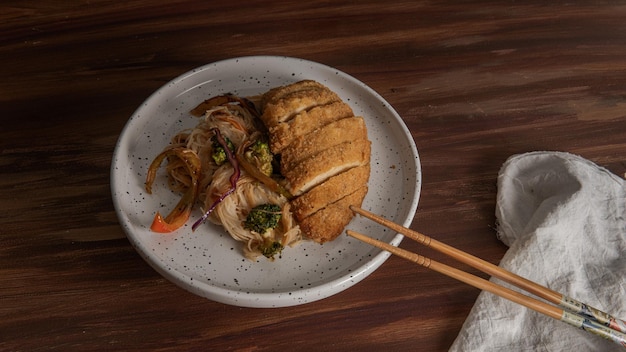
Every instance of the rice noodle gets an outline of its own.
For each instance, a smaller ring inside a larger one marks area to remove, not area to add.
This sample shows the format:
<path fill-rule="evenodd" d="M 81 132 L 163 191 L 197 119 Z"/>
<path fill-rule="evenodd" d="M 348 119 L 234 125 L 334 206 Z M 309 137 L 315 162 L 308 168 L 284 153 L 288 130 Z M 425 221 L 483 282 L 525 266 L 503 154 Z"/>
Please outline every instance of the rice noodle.
<path fill-rule="evenodd" d="M 241 175 L 237 182 L 235 191 L 222 200 L 208 217 L 210 222 L 223 226 L 232 238 L 244 243 L 243 252 L 246 258 L 253 260 L 262 254 L 258 247 L 268 240 L 279 242 L 284 247 L 293 246 L 301 240 L 301 232 L 290 210 L 290 205 L 286 197 L 274 191 L 241 169 Z M 209 109 L 197 126 L 190 130 L 181 131 L 172 140 L 172 144 L 184 146 L 197 154 L 201 162 L 201 175 L 199 186 L 198 204 L 205 210 L 231 188 L 230 178 L 233 173 L 233 167 L 227 162 L 219 167 L 212 158 L 214 134 L 212 128 L 218 128 L 221 135 L 229 139 L 236 147 L 252 142 L 258 138 L 263 137 L 263 133 L 256 128 L 255 117 L 249 110 L 237 104 L 229 103 Z M 259 205 L 271 203 L 281 207 L 281 220 L 276 228 L 268 230 L 264 235 L 244 228 L 243 223 L 251 209 Z M 191 177 L 180 160 L 170 159 L 166 169 L 170 182 L 169 186 L 172 190 L 183 192 L 191 185 Z"/>

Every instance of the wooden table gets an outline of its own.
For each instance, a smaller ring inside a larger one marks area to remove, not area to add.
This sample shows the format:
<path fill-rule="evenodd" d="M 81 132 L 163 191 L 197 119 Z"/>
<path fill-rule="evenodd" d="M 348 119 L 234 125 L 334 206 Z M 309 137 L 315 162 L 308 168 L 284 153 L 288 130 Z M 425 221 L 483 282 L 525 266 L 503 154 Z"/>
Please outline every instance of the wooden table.
<path fill-rule="evenodd" d="M 324 300 L 290 308 L 252 309 L 215 303 L 182 290 L 156 273 L 129 244 L 113 210 L 108 173 L 116 140 L 131 114 L 150 94 L 172 78 L 201 65 L 228 58 L 251 55 L 283 55 L 307 59 L 335 67 L 366 83 L 395 107 L 411 131 L 422 159 L 423 179 L 421 198 L 412 227 L 496 264 L 508 249 L 496 239 L 494 214 L 497 172 L 504 161 L 513 154 L 539 150 L 558 150 L 579 154 L 622 176 L 626 170 L 626 8 L 622 5 L 587 6 L 582 1 L 562 6 L 523 2 L 327 1 L 235 2 L 130 0 L 69 2 L 39 1 L 4 1 L 0 7 L 0 220 L 0 350 L 226 350 L 235 351 L 322 350 L 447 350 L 457 335 L 479 291 L 396 258 L 390 258 L 382 267 L 356 286 Z M 402 247 L 420 251 L 418 245 L 404 240 Z M 436 259 L 439 255 L 421 250 Z"/>

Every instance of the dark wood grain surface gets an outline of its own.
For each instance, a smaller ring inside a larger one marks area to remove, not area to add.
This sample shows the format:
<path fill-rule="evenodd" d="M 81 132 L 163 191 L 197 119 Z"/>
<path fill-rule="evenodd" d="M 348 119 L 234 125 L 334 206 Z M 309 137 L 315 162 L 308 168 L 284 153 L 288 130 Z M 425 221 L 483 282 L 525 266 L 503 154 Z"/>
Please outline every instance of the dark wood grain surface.
<path fill-rule="evenodd" d="M 622 2 L 545 4 L 541 2 L 311 1 L 243 1 L 235 2 L 185 1 L 2 1 L 0 14 L 0 350 L 165 350 L 272 351 L 295 349 L 316 351 L 405 350 L 446 351 L 455 339 L 479 291 L 393 257 L 360 284 L 329 298 L 300 306 L 276 309 L 252 309 L 224 305 L 190 294 L 161 277 L 132 248 L 116 218 L 110 192 L 109 169 L 116 140 L 131 114 L 150 94 L 171 79 L 191 69 L 218 60 L 247 55 L 284 55 L 316 61 L 340 69 L 369 85 L 395 107 L 412 133 L 422 159 L 423 179 L 421 198 L 412 227 L 497 264 L 507 249 L 495 237 L 496 174 L 504 161 L 513 154 L 539 150 L 557 150 L 579 154 L 623 177 L 626 170 L 626 7 Z M 441 260 L 439 256 L 405 240 L 402 246 Z"/>

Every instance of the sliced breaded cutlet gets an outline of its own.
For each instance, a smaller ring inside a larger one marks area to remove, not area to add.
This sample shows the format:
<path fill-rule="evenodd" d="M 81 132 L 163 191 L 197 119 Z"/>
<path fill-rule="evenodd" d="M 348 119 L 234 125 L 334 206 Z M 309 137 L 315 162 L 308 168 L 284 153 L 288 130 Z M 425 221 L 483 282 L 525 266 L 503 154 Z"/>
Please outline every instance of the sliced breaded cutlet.
<path fill-rule="evenodd" d="M 335 146 L 339 144 L 356 140 L 367 140 L 367 130 L 363 118 L 359 117 L 348 117 L 333 122 L 315 130 L 305 135 L 297 137 L 289 146 L 282 150 L 281 157 L 281 162 L 284 168 L 289 169 L 294 168 L 296 164 L 305 159 Z"/>
<path fill-rule="evenodd" d="M 363 184 L 359 189 L 336 202 L 330 204 L 299 222 L 301 230 L 312 240 L 319 243 L 324 243 L 333 240 L 341 234 L 346 226 L 352 219 L 354 215 L 349 205 L 355 205 L 360 207 L 368 189 L 367 184 Z"/>
<path fill-rule="evenodd" d="M 280 154 L 284 148 L 291 144 L 296 139 L 305 135 L 334 121 L 348 117 L 354 116 L 353 112 L 349 105 L 341 101 L 337 101 L 329 104 L 319 105 L 308 110 L 301 112 L 288 121 L 269 127 L 270 135 L 270 147 L 273 153 Z"/>
<path fill-rule="evenodd" d="M 261 100 L 262 106 L 275 103 L 286 95 L 297 91 L 309 89 L 328 89 L 324 85 L 314 80 L 303 80 L 289 85 L 276 87 L 271 89 L 262 95 Z"/>
<path fill-rule="evenodd" d="M 286 94 L 280 99 L 273 102 L 268 102 L 263 108 L 261 119 L 268 128 L 275 126 L 281 122 L 285 122 L 289 120 L 299 113 L 317 106 L 332 103 L 340 100 L 337 94 L 325 88 L 312 88 L 297 91 Z"/>
<path fill-rule="evenodd" d="M 285 186 L 290 193 L 295 196 L 300 195 L 325 181 L 329 178 L 349 169 L 369 163 L 371 145 L 369 140 L 358 140 L 345 142 L 325 150 L 302 161 L 289 169 L 281 167 L 281 171 L 287 182 Z"/>
<path fill-rule="evenodd" d="M 314 213 L 356 191 L 368 182 L 370 174 L 370 163 L 352 168 L 330 178 L 292 201 L 292 210 L 297 221 L 301 221 Z"/>
<path fill-rule="evenodd" d="M 352 109 L 335 94 L 326 87 L 314 81 L 304 81 L 273 89 L 264 95 L 261 99 L 262 120 L 269 130 L 270 148 L 273 154 L 280 156 L 280 171 L 285 180 L 284 186 L 295 198 L 290 201 L 294 215 L 305 237 L 320 243 L 331 241 L 341 234 L 355 214 L 349 209 L 350 205 L 360 206 L 367 192 L 370 169 L 371 144 L 367 137 L 367 129 L 363 118 L 354 116 Z"/>

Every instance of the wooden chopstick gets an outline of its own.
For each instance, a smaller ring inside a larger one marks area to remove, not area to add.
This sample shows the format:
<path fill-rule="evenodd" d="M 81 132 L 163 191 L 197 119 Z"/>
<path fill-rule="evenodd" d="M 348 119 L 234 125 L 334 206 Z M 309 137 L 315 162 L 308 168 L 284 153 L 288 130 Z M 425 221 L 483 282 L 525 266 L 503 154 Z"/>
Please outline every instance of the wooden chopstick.
<path fill-rule="evenodd" d="M 348 235 L 369 244 L 387 251 L 424 267 L 458 280 L 477 288 L 491 293 L 568 324 L 587 331 L 614 342 L 626 349 L 626 334 L 612 329 L 592 320 L 586 319 L 582 316 L 527 296 L 474 275 L 438 262 L 412 252 L 399 248 L 388 243 L 377 240 L 351 230 L 346 230 Z"/>
<path fill-rule="evenodd" d="M 363 209 L 357 207 L 351 206 L 351 210 L 367 218 L 406 236 L 417 242 L 449 256 L 461 262 L 500 279 L 572 312 L 586 317 L 610 328 L 626 334 L 626 322 L 581 302 L 522 277 L 508 271 L 500 267 L 467 253 L 431 238 L 418 232 L 404 227 Z"/>
<path fill-rule="evenodd" d="M 617 332 L 623 335 L 626 330 L 626 324 L 624 321 L 583 303 L 517 275 L 497 266 L 472 255 L 438 241 L 416 231 L 407 228 L 358 207 L 350 206 L 351 210 L 382 225 L 398 232 L 415 241 L 449 256 L 459 261 L 500 279 L 559 306 L 567 311 L 590 320 Z"/>

